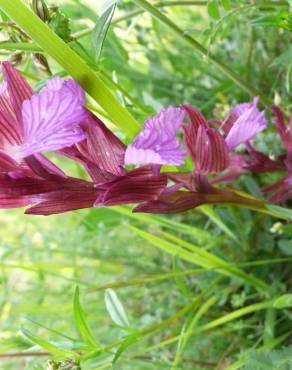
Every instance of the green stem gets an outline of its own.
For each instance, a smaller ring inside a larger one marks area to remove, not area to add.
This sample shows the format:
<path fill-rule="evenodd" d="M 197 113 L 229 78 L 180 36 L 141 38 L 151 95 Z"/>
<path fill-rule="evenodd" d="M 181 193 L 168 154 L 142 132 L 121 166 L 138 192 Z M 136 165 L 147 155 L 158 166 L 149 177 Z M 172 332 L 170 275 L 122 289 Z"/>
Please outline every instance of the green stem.
<path fill-rule="evenodd" d="M 21 51 L 36 52 L 40 53 L 43 52 L 43 49 L 39 47 L 36 43 L 32 42 L 0 42 L 0 50 L 6 50 Z"/>
<path fill-rule="evenodd" d="M 274 300 L 270 300 L 272 301 L 267 301 L 259 303 L 253 304 L 249 306 L 239 309 L 221 317 L 210 322 L 206 324 L 199 326 L 192 331 L 192 334 L 198 334 L 223 325 L 224 324 L 246 315 L 254 312 L 272 307 Z M 173 337 L 158 344 L 148 348 L 143 352 L 149 352 L 173 343 L 186 336 L 186 332 L 185 334 Z"/>
<path fill-rule="evenodd" d="M 205 6 L 207 5 L 207 1 L 181 0 L 183 1 L 161 1 L 154 4 L 152 6 L 159 7 L 183 6 Z M 146 11 L 143 9 L 136 9 L 125 14 L 112 20 L 111 24 L 117 24 L 124 21 L 131 19 L 139 15 L 144 13 Z M 86 36 L 92 32 L 93 28 L 86 28 L 86 29 L 79 31 L 72 35 L 73 38 L 78 39 Z"/>
<path fill-rule="evenodd" d="M 208 1 L 185 0 L 179 1 L 161 1 L 153 4 L 153 6 L 159 8 L 177 6 L 207 6 Z M 112 20 L 112 24 L 117 24 L 124 21 L 131 19 L 145 12 L 145 9 L 136 9 L 125 14 Z M 287 7 L 288 5 L 286 1 L 280 1 L 276 2 L 272 1 L 264 2 L 261 1 L 253 5 L 256 6 L 279 7 Z M 79 31 L 71 36 L 76 39 L 86 36 L 92 32 L 93 28 L 86 28 L 86 29 Z"/>
<path fill-rule="evenodd" d="M 136 134 L 139 129 L 139 125 L 128 111 L 121 105 L 117 99 L 101 80 L 95 74 L 82 58 L 77 54 L 42 21 L 20 0 L 6 1 L 8 0 L 0 0 L 0 9 L 6 13 L 8 17 L 15 21 L 20 28 L 27 34 L 47 53 L 53 58 L 84 88 L 86 92 L 94 98 L 97 102 L 109 115 L 115 125 L 132 137 Z"/>
<path fill-rule="evenodd" d="M 268 108 L 271 104 L 271 100 L 266 97 L 262 95 L 259 91 L 245 81 L 236 73 L 229 67 L 225 64 L 219 60 L 215 56 L 210 54 L 207 49 L 191 36 L 187 34 L 172 21 L 157 9 L 145 0 L 132 0 L 137 4 L 147 11 L 163 23 L 175 34 L 191 46 L 195 50 L 200 54 L 208 61 L 215 65 L 220 71 L 251 96 L 261 96 L 261 100 Z"/>
<path fill-rule="evenodd" d="M 170 325 L 175 322 L 182 317 L 183 317 L 195 307 L 199 304 L 202 298 L 210 293 L 213 289 L 222 279 L 222 277 L 218 277 L 214 278 L 212 282 L 199 294 L 194 297 L 190 303 L 186 305 L 174 314 L 167 319 L 157 324 L 152 325 L 144 329 L 138 333 L 135 332 L 136 342 L 143 339 L 144 337 L 164 328 Z M 124 343 L 124 339 L 120 339 L 108 345 L 101 349 L 100 348 L 88 354 L 85 354 L 82 358 L 83 361 L 93 358 L 98 355 L 102 352 L 108 352 Z"/>

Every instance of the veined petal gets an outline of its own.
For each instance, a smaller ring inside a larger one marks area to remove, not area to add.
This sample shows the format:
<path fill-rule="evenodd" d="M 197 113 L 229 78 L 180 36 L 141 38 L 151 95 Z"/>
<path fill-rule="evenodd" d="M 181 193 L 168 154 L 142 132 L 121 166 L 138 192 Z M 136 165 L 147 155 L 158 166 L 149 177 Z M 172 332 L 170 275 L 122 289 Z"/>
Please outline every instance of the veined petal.
<path fill-rule="evenodd" d="M 168 195 L 161 195 L 158 199 L 143 203 L 137 206 L 134 210 L 134 212 L 157 213 L 172 213 L 183 212 L 191 209 L 203 204 L 240 204 L 252 206 L 259 205 L 263 206 L 263 203 L 253 198 L 249 198 L 243 197 L 239 195 L 234 192 L 228 190 L 224 190 L 214 189 L 214 192 L 203 193 L 199 192 L 195 192 L 179 191 L 175 193 Z"/>
<path fill-rule="evenodd" d="M 212 128 L 208 130 L 209 139 L 210 137 L 212 156 L 212 161 L 211 167 L 209 172 L 212 172 L 217 173 L 223 171 L 228 165 L 229 160 L 228 157 L 228 151 L 227 147 L 223 138 L 217 130 Z"/>
<path fill-rule="evenodd" d="M 287 150 L 291 151 L 292 149 L 292 118 L 291 116 L 289 125 L 285 125 L 285 117 L 283 112 L 280 107 L 279 107 L 275 105 L 272 108 L 273 113 L 274 113 L 277 129 L 281 139 L 283 145 Z"/>
<path fill-rule="evenodd" d="M 134 203 L 138 203 L 150 200 L 156 199 L 162 192 L 165 189 L 167 181 L 167 177 L 163 175 L 157 176 L 145 176 L 131 177 L 124 176 L 114 183 L 104 195 L 103 204 L 106 205 L 127 204 Z"/>
<path fill-rule="evenodd" d="M 18 145 L 22 142 L 21 141 L 20 133 L 18 129 L 18 124 L 13 116 L 6 111 L 0 108 L 0 150 L 6 152 L 7 148 L 11 147 L 12 146 Z"/>
<path fill-rule="evenodd" d="M 85 135 L 79 124 L 86 118 L 87 114 L 83 104 L 81 104 L 79 96 L 74 94 L 72 90 L 67 87 L 62 85 L 59 90 L 54 90 L 46 87 L 40 94 L 34 95 L 31 99 L 24 102 L 22 107 L 23 123 L 23 143 L 20 148 L 20 156 L 23 158 L 33 154 L 45 151 L 53 151 L 70 146 L 84 139 Z"/>
<path fill-rule="evenodd" d="M 37 154 L 30 156 L 26 157 L 24 162 L 32 172 L 35 175 L 40 177 L 44 179 L 51 180 L 59 181 L 67 178 L 66 174 L 49 160 L 41 154 Z"/>
<path fill-rule="evenodd" d="M 157 115 L 145 121 L 144 128 L 127 148 L 125 154 L 125 164 L 158 164 L 162 165 L 166 164 L 173 165 L 181 165 L 184 160 L 185 152 L 181 147 L 176 135 L 180 127 L 182 126 L 184 117 L 184 111 L 180 108 L 171 106 L 166 109 L 164 109 Z"/>
<path fill-rule="evenodd" d="M 100 170 L 108 172 L 115 175 L 119 175 L 123 173 L 122 166 L 124 163 L 124 158 L 126 146 L 96 117 L 91 113 L 86 123 L 82 127 L 86 133 L 86 141 L 77 146 L 79 151 L 90 161 L 98 166 Z"/>
<path fill-rule="evenodd" d="M 42 90 L 42 91 L 49 90 L 54 91 L 58 91 L 62 88 L 65 92 L 67 88 L 68 93 L 72 93 L 78 100 L 81 105 L 85 105 L 85 95 L 84 91 L 78 83 L 72 79 L 63 79 L 57 76 L 47 81 L 46 85 Z"/>
<path fill-rule="evenodd" d="M 0 196 L 0 208 L 2 209 L 6 209 L 15 208 L 24 207 L 30 204 L 31 202 L 31 201 L 30 197 L 25 197 L 27 196 L 21 197 L 14 197 L 4 196 Z"/>
<path fill-rule="evenodd" d="M 200 174 L 217 173 L 223 171 L 227 167 L 228 163 L 228 153 L 226 145 L 222 137 L 217 130 L 208 128 L 206 130 L 204 126 L 200 126 L 198 130 L 197 135 L 195 146 L 195 164 L 197 172 L 202 173 Z"/>
<path fill-rule="evenodd" d="M 76 192 L 74 189 L 54 191 L 49 193 L 38 195 L 32 197 L 32 203 L 37 203 L 37 204 L 26 210 L 24 214 L 39 215 L 48 215 L 62 213 L 75 210 L 93 207 L 95 201 L 101 192 L 93 188 L 89 188 L 79 189 Z"/>
<path fill-rule="evenodd" d="M 265 111 L 260 112 L 257 108 L 258 97 L 256 97 L 251 103 L 247 104 L 242 104 L 235 107 L 233 111 L 235 116 L 238 117 L 234 121 L 231 128 L 228 133 L 226 139 L 226 143 L 229 149 L 232 150 L 241 144 L 244 144 L 256 136 L 256 134 L 266 128 L 267 122 L 265 118 Z"/>
<path fill-rule="evenodd" d="M 195 163 L 197 157 L 196 146 L 196 142 L 199 128 L 202 127 L 202 130 L 207 130 L 209 126 L 207 121 L 201 112 L 194 107 L 185 103 L 182 107 L 185 111 L 189 119 L 189 123 L 183 126 L 184 134 L 184 141 L 187 148 L 188 153 Z"/>
<path fill-rule="evenodd" d="M 183 212 L 189 210 L 206 203 L 205 194 L 201 193 L 181 191 L 176 191 L 178 192 L 168 195 L 162 195 L 156 200 L 149 201 L 141 204 L 134 208 L 133 212 L 156 213 L 160 214 L 175 213 Z"/>
<path fill-rule="evenodd" d="M 22 115 L 21 113 L 22 109 L 22 105 L 24 101 L 31 98 L 34 93 L 31 87 L 16 69 L 8 62 L 4 61 L 2 64 L 2 69 L 4 80 L 7 84 L 8 92 L 11 104 L 15 113 L 17 119 L 20 124 L 22 120 Z"/>

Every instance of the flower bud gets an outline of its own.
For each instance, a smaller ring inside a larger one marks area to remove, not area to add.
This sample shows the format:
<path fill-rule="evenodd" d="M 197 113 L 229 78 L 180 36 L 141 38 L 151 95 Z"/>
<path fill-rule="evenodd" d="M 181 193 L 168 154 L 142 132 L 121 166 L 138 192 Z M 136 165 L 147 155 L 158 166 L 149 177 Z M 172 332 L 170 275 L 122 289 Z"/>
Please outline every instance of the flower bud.
<path fill-rule="evenodd" d="M 39 18 L 46 22 L 50 20 L 50 16 L 48 8 L 44 0 L 32 0 L 32 7 L 33 11 L 37 14 Z"/>

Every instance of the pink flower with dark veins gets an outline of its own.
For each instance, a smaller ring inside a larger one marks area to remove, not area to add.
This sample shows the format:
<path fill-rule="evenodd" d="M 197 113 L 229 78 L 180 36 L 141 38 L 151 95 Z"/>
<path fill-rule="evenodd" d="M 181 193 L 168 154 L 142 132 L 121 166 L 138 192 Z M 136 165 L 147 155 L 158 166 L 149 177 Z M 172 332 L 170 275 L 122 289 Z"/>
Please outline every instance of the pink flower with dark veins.
<path fill-rule="evenodd" d="M 164 109 L 157 115 L 152 117 L 145 121 L 144 128 L 127 148 L 125 154 L 125 164 L 144 164 L 173 165 L 178 166 L 184 163 L 185 152 L 181 147 L 177 136 L 178 130 L 182 127 L 185 114 L 181 108 L 171 106 L 165 109 Z"/>

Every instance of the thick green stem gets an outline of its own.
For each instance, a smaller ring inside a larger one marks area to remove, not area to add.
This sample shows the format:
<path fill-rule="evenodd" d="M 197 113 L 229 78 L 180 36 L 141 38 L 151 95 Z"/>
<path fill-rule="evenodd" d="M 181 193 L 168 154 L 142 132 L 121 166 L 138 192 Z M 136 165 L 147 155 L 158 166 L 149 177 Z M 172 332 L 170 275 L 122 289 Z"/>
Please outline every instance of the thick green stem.
<path fill-rule="evenodd" d="M 271 101 L 262 94 L 256 89 L 245 81 L 236 73 L 229 67 L 214 56 L 209 53 L 207 49 L 191 36 L 187 34 L 172 21 L 166 16 L 153 6 L 145 0 L 133 0 L 136 4 L 140 6 L 151 14 L 155 17 L 162 23 L 166 25 L 171 31 L 187 43 L 195 50 L 205 58 L 206 62 L 210 62 L 215 65 L 218 69 L 236 84 L 251 96 L 261 96 L 261 102 L 265 105 L 270 107 Z"/>

